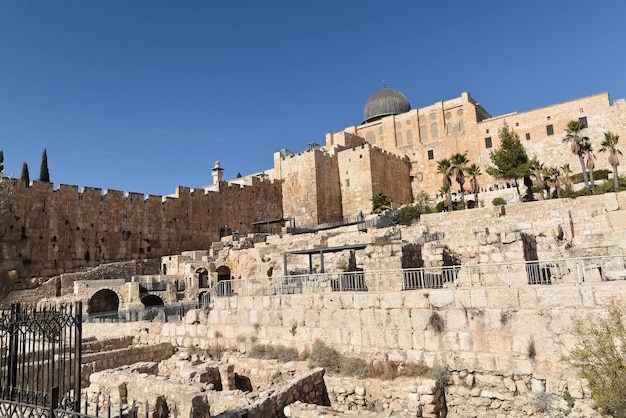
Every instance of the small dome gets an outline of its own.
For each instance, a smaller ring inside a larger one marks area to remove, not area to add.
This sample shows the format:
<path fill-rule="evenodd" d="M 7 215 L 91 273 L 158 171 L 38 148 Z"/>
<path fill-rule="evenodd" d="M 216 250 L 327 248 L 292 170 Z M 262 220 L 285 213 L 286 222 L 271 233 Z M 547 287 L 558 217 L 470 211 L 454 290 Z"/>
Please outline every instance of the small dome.
<path fill-rule="evenodd" d="M 364 110 L 364 123 L 373 121 L 389 115 L 397 115 L 411 110 L 410 104 L 406 97 L 398 90 L 387 88 L 383 88 L 372 95 L 366 103 Z"/>

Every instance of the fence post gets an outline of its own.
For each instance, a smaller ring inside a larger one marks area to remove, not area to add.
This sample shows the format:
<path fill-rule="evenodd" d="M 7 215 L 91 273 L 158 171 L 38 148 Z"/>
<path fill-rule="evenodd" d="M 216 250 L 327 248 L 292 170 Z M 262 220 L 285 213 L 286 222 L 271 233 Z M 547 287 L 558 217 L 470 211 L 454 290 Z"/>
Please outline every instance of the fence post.
<path fill-rule="evenodd" d="M 18 335 L 18 328 L 17 323 L 19 319 L 20 308 L 20 304 L 11 304 L 11 316 L 9 326 L 9 367 L 8 371 L 9 395 L 9 399 L 14 399 L 15 389 L 17 387 L 18 353 L 19 342 Z"/>
<path fill-rule="evenodd" d="M 54 386 L 51 390 L 50 405 L 49 404 L 51 416 L 54 416 L 54 410 L 58 408 L 59 396 L 59 388 L 58 386 Z"/>
<path fill-rule="evenodd" d="M 77 302 L 75 305 L 75 317 L 76 329 L 74 341 L 74 397 L 75 395 L 73 410 L 80 412 L 80 408 L 82 377 L 81 361 L 82 359 L 82 302 Z"/>

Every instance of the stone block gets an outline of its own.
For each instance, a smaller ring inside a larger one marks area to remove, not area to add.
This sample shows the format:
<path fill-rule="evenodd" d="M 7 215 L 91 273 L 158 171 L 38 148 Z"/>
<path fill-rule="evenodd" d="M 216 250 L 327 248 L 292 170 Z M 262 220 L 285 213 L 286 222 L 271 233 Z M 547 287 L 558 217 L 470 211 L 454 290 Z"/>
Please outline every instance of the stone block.
<path fill-rule="evenodd" d="M 379 294 L 380 300 L 380 307 L 383 309 L 389 309 L 396 308 L 402 306 L 402 300 L 403 296 L 401 292 L 390 292 L 384 293 Z"/>
<path fill-rule="evenodd" d="M 567 381 L 567 389 L 572 397 L 577 399 L 581 399 L 584 397 L 583 386 L 581 383 L 580 379 L 571 379 Z"/>
<path fill-rule="evenodd" d="M 412 327 L 411 319 L 410 315 L 410 311 L 405 309 L 389 309 L 389 318 L 393 327 L 397 329 L 411 329 Z"/>
<path fill-rule="evenodd" d="M 467 307 L 479 308 L 477 307 L 486 307 L 488 306 L 487 301 L 487 290 L 485 289 L 474 289 L 472 290 L 471 291 L 471 303 L 472 304 Z"/>
<path fill-rule="evenodd" d="M 520 307 L 519 298 L 519 292 L 517 288 L 492 288 L 487 294 L 487 301 L 488 305 L 493 307 L 510 308 L 515 309 Z"/>
<path fill-rule="evenodd" d="M 338 294 L 333 293 L 331 294 L 324 294 L 323 305 L 324 303 L 324 309 L 334 310 L 335 309 L 341 309 L 342 307 L 342 303 L 341 299 Z"/>
<path fill-rule="evenodd" d="M 454 306 L 455 296 L 455 290 L 441 289 L 443 290 L 434 290 L 429 293 L 429 300 L 432 307 L 441 308 Z"/>
<path fill-rule="evenodd" d="M 531 378 L 531 383 L 530 388 L 531 386 L 531 391 L 536 393 L 540 392 L 544 392 L 546 388 L 545 387 L 545 382 L 541 380 L 533 378 L 532 380 Z"/>
<path fill-rule="evenodd" d="M 537 288 L 537 293 L 538 301 L 537 308 L 542 309 L 548 309 L 558 307 L 580 307 L 583 302 L 578 286 L 552 286 L 548 287 L 541 287 Z"/>
<path fill-rule="evenodd" d="M 360 292 L 353 295 L 353 303 L 355 309 L 375 309 L 380 307 L 379 299 L 377 294 L 370 293 L 366 292 Z"/>

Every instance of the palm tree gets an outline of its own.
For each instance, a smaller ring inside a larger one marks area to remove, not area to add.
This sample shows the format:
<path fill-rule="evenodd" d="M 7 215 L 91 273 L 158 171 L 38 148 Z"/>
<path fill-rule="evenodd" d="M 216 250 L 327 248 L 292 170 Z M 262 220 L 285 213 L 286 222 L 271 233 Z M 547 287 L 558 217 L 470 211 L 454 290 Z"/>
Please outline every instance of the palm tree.
<path fill-rule="evenodd" d="M 453 173 L 453 168 L 450 160 L 445 158 L 444 159 L 437 161 L 437 166 L 436 168 L 438 173 L 443 175 L 442 187 L 445 188 L 446 198 L 446 206 L 451 213 L 452 209 L 452 205 L 451 190 L 452 181 L 451 177 Z"/>
<path fill-rule="evenodd" d="M 544 181 L 543 174 L 545 170 L 544 164 L 539 162 L 535 156 L 530 162 L 529 167 L 530 173 L 535 179 L 536 186 L 539 192 L 540 200 L 544 200 L 544 189 L 545 185 Z"/>
<path fill-rule="evenodd" d="M 450 188 L 448 187 L 442 186 L 439 190 L 444 200 L 443 201 L 445 207 L 447 211 L 451 211 L 452 209 L 452 204 L 450 192 Z"/>
<path fill-rule="evenodd" d="M 596 157 L 593 152 L 592 146 L 590 142 L 585 142 L 583 146 L 584 151 L 586 155 L 586 167 L 588 171 L 590 188 L 592 193 L 595 191 L 595 185 L 593 173 L 593 169 L 595 168 L 595 161 Z"/>
<path fill-rule="evenodd" d="M 465 173 L 466 167 L 469 162 L 466 151 L 466 153 L 462 154 L 458 153 L 454 154 L 450 159 L 453 170 L 454 175 L 456 182 L 460 185 L 461 200 L 462 207 L 464 202 L 464 191 Z"/>
<path fill-rule="evenodd" d="M 479 186 L 478 178 L 481 174 L 480 167 L 473 163 L 466 170 L 467 174 L 470 178 L 470 183 L 471 187 L 474 192 L 475 202 L 475 207 L 479 207 L 478 200 L 479 190 L 480 184 Z"/>
<path fill-rule="evenodd" d="M 604 140 L 601 144 L 600 152 L 604 152 L 608 151 L 609 155 L 608 159 L 609 163 L 612 167 L 613 171 L 613 183 L 614 192 L 617 192 L 619 188 L 618 165 L 619 165 L 619 155 L 622 155 L 622 152 L 616 148 L 619 140 L 619 135 L 615 134 L 611 132 L 606 132 L 604 136 Z"/>
<path fill-rule="evenodd" d="M 561 169 L 561 170 L 565 176 L 564 184 L 563 184 L 566 189 L 570 187 L 571 187 L 571 182 L 569 176 L 569 174 L 573 173 L 573 172 L 570 168 L 569 164 L 565 164 L 559 168 Z"/>
<path fill-rule="evenodd" d="M 580 135 L 580 131 L 585 128 L 584 124 L 579 121 L 573 120 L 569 122 L 565 131 L 566 135 L 562 142 L 569 142 L 571 147 L 571 152 L 579 157 L 579 159 L 587 193 L 591 193 L 591 187 L 587 175 L 587 171 L 585 167 L 584 156 L 584 144 L 589 142 L 589 138 Z"/>
<path fill-rule="evenodd" d="M 549 194 L 552 187 L 554 187 L 557 198 L 561 198 L 561 173 L 559 168 L 555 167 L 550 167 L 545 170 L 544 176 L 544 180 L 546 184 Z"/>

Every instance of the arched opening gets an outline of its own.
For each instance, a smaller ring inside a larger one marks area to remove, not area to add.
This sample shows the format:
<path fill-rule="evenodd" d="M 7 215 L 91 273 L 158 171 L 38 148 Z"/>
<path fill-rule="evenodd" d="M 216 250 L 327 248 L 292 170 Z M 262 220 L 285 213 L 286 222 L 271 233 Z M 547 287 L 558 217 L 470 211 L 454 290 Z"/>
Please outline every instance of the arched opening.
<path fill-rule="evenodd" d="M 198 268 L 195 273 L 197 278 L 198 287 L 201 288 L 208 288 L 209 286 L 209 276 L 208 272 L 206 268 Z"/>
<path fill-rule="evenodd" d="M 217 277 L 217 296 L 231 296 L 233 293 L 232 288 L 231 275 L 230 269 L 226 266 L 221 266 L 216 269 Z"/>
<path fill-rule="evenodd" d="M 164 301 L 159 296 L 151 294 L 149 294 L 140 299 L 142 300 L 141 301 L 145 307 L 156 306 L 162 306 L 164 305 Z"/>
<path fill-rule="evenodd" d="M 109 289 L 102 289 L 98 291 L 91 297 L 87 311 L 88 314 L 92 314 L 110 312 L 117 312 L 119 305 L 119 298 L 117 294 L 113 291 Z"/>

